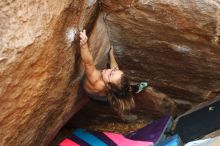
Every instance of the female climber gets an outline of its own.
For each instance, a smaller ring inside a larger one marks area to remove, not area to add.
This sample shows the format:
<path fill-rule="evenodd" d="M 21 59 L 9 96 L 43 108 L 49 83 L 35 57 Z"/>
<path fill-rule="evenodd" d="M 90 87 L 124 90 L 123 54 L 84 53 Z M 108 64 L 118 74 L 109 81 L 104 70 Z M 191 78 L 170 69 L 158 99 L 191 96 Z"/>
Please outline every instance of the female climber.
<path fill-rule="evenodd" d="M 136 115 L 131 115 L 127 114 L 130 110 L 134 108 L 135 104 L 131 93 L 131 87 L 128 79 L 122 70 L 119 70 L 118 65 L 114 57 L 113 47 L 110 48 L 109 56 L 110 58 L 110 69 L 108 69 L 98 70 L 95 65 L 94 61 L 88 46 L 87 41 L 88 40 L 85 29 L 80 34 L 80 47 L 81 57 L 84 64 L 85 70 L 85 78 L 83 81 L 83 86 L 84 90 L 89 97 L 95 100 L 102 101 L 108 101 L 113 108 L 121 117 L 123 119 L 127 121 L 132 121 L 136 119 Z"/>

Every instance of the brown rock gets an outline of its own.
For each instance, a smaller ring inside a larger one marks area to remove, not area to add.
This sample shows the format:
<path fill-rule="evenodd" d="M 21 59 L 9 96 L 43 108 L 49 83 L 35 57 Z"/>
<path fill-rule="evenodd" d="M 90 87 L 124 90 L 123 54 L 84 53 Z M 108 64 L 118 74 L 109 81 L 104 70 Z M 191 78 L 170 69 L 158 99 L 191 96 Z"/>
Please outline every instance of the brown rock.
<path fill-rule="evenodd" d="M 151 87 L 147 87 L 145 90 L 137 94 L 134 97 L 136 105 L 136 110 L 144 112 L 153 116 L 159 117 L 166 114 L 171 114 L 175 116 L 175 112 L 176 108 L 175 102 L 169 97 L 166 95 L 162 93 L 157 91 Z"/>
<path fill-rule="evenodd" d="M 189 100 L 187 101 L 200 102 L 212 98 L 212 95 L 219 94 L 220 88 L 220 43 L 219 39 L 220 33 L 220 3 L 217 1 L 208 1 L 206 0 L 194 1 L 154 0 L 134 0 L 136 1 L 122 0 L 118 1 L 112 0 L 103 0 L 102 3 L 106 15 L 105 20 L 108 30 L 111 42 L 116 50 L 117 57 L 119 64 L 133 80 L 138 81 L 147 80 L 150 85 L 154 87 L 174 98 Z"/>
<path fill-rule="evenodd" d="M 109 40 L 114 46 L 117 59 L 121 68 L 135 81 L 147 80 L 149 84 L 165 94 L 154 93 L 150 90 L 145 91 L 148 96 L 139 99 L 144 104 L 139 106 L 160 115 L 166 112 L 173 112 L 174 104 L 170 97 L 190 102 L 200 102 L 211 98 L 220 92 L 220 43 L 219 39 L 220 33 L 220 3 L 216 0 L 211 1 L 203 0 L 199 1 L 145 0 L 101 0 L 102 9 L 104 13 L 100 14 L 97 0 L 54 1 L 31 0 L 27 1 L 0 1 L 0 8 L 0 121 L 0 145 L 8 146 L 15 145 L 46 145 L 73 114 L 79 110 L 89 99 L 77 96 L 79 82 L 83 73 L 79 51 L 78 32 L 86 27 L 89 35 L 89 44 L 98 67 L 102 68 L 106 66 L 109 46 Z"/>
<path fill-rule="evenodd" d="M 87 101 L 87 99 L 81 100 L 77 96 L 79 81 L 82 75 L 83 71 L 79 54 L 79 49 L 78 32 L 88 25 L 88 34 L 96 21 L 97 5 L 96 0 L 57 1 L 30 0 L 28 1 L 1 1 L 0 4 L 0 92 L 0 145 L 5 146 L 19 145 L 26 146 L 41 146 L 45 146 L 55 135 L 58 131 L 74 113 L 78 111 Z M 101 38 L 100 35 L 105 39 L 103 35 L 106 32 L 102 29 L 95 28 L 91 37 L 93 41 L 91 44 L 97 62 L 101 67 L 104 63 L 100 63 L 106 55 L 107 42 L 105 41 L 100 44 L 97 38 Z"/>

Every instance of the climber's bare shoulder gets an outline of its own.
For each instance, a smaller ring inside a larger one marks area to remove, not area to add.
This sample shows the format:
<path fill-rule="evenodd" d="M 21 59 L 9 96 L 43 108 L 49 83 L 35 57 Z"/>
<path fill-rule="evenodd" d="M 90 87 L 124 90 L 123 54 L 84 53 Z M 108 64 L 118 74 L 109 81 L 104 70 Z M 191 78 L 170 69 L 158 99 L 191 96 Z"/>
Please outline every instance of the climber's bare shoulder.
<path fill-rule="evenodd" d="M 98 79 L 96 80 L 89 80 L 89 76 L 88 78 L 87 76 L 84 82 L 84 87 L 88 92 L 93 93 L 99 93 L 103 91 L 104 91 L 105 87 L 105 85 L 102 79 L 101 78 L 101 73 L 102 72 L 98 71 L 94 78 Z"/>
<path fill-rule="evenodd" d="M 88 63 L 84 63 L 86 76 L 87 80 L 92 84 L 94 84 L 99 80 L 101 75 L 101 71 L 96 69 L 96 67 L 94 63 L 95 62 L 90 62 Z"/>

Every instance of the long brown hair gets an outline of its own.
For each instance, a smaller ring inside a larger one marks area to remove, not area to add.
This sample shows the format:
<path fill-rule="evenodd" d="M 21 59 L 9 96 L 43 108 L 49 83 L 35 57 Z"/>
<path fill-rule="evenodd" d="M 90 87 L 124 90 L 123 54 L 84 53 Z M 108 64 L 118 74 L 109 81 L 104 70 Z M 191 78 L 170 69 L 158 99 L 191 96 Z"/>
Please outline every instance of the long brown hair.
<path fill-rule="evenodd" d="M 112 83 L 108 83 L 108 95 L 107 97 L 110 104 L 113 108 L 115 110 L 120 113 L 129 113 L 133 108 L 134 110 L 135 105 L 134 98 L 133 100 L 131 89 L 130 83 L 128 77 L 124 74 L 122 74 L 120 84 L 118 85 L 116 85 Z"/>

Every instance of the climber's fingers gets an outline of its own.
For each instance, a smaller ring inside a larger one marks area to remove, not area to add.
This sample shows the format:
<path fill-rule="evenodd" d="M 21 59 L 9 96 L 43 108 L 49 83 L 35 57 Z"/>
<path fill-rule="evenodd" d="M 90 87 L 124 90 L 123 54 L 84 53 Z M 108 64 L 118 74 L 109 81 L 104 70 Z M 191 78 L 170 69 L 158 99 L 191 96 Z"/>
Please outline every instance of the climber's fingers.
<path fill-rule="evenodd" d="M 84 28 L 83 32 L 86 36 L 86 30 Z"/>
<path fill-rule="evenodd" d="M 80 32 L 80 38 L 82 39 L 87 37 L 86 34 L 85 34 L 82 32 Z"/>
<path fill-rule="evenodd" d="M 80 32 L 80 36 L 86 36 L 86 30 L 84 28 L 84 30 Z"/>
<path fill-rule="evenodd" d="M 85 29 L 81 32 L 80 33 L 80 45 L 82 45 L 86 44 L 86 43 L 88 39 L 87 35 L 86 34 L 86 30 Z"/>
<path fill-rule="evenodd" d="M 80 45 L 82 46 L 86 44 L 87 42 L 87 40 L 85 38 L 84 40 L 80 40 Z"/>

